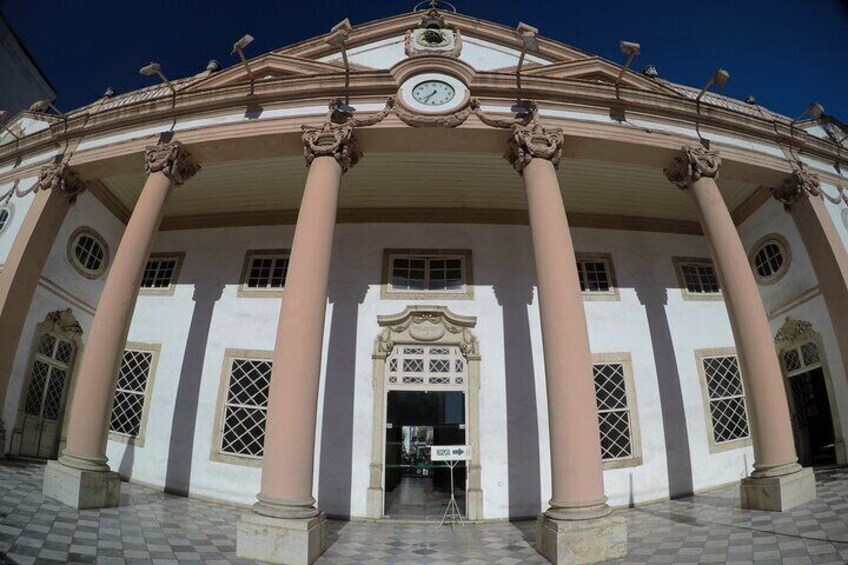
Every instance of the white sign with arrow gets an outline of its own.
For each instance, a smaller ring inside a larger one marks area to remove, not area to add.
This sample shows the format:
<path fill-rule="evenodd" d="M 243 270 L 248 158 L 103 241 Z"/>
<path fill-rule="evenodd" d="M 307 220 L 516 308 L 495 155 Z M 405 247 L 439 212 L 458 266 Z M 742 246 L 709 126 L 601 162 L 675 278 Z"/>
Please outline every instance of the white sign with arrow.
<path fill-rule="evenodd" d="M 431 446 L 431 462 L 462 461 L 469 459 L 470 455 L 470 450 L 469 446 L 463 445 L 453 445 L 449 446 Z"/>

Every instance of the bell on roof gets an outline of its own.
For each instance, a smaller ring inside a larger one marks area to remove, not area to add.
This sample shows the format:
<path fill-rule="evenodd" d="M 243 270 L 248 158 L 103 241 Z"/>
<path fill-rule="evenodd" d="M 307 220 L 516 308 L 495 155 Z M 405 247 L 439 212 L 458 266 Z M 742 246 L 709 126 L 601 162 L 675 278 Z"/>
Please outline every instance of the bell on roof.
<path fill-rule="evenodd" d="M 459 31 L 453 29 L 448 26 L 439 8 L 444 7 L 454 12 L 457 11 L 450 3 L 434 0 L 427 2 L 422 2 L 415 6 L 414 11 L 422 11 L 425 4 L 429 6 L 424 13 L 419 25 L 415 30 L 411 30 L 407 33 L 406 54 L 411 55 L 427 53 L 440 53 L 458 56 L 461 46 Z"/>

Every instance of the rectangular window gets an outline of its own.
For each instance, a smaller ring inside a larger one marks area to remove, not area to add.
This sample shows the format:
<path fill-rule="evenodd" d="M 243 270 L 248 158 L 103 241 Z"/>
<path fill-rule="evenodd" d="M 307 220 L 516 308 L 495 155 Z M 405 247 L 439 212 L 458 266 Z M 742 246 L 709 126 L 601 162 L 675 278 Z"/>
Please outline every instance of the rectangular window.
<path fill-rule="evenodd" d="M 424 295 L 437 294 L 446 298 L 471 298 L 470 271 L 470 251 L 406 250 L 387 250 L 384 259 L 384 287 L 383 298 L 402 297 L 408 298 L 418 294 Z"/>
<path fill-rule="evenodd" d="M 599 421 L 602 457 L 604 461 L 629 458 L 634 455 L 631 428 L 631 419 L 624 365 L 620 363 L 602 363 L 593 365 L 594 380 Z"/>
<path fill-rule="evenodd" d="M 261 458 L 263 454 L 267 404 L 272 364 L 270 360 L 239 358 L 232 358 L 229 368 L 229 376 L 223 412 L 219 448 L 220 453 L 250 458 Z"/>
<path fill-rule="evenodd" d="M 145 409 L 147 402 L 153 370 L 155 355 L 154 351 L 128 348 L 124 351 L 121 362 L 114 396 L 110 420 L 110 431 L 126 438 L 139 438 L 143 434 Z"/>
<path fill-rule="evenodd" d="M 247 252 L 240 291 L 246 295 L 266 294 L 275 292 L 279 293 L 284 289 L 289 263 L 289 250 L 264 250 Z"/>
<path fill-rule="evenodd" d="M 617 300 L 618 296 L 613 268 L 611 255 L 603 253 L 578 253 L 576 258 L 578 275 L 581 289 L 585 299 L 594 300 Z"/>
<path fill-rule="evenodd" d="M 140 294 L 170 294 L 174 291 L 177 281 L 184 254 L 182 253 L 154 253 L 149 256 L 143 273 L 140 288 Z"/>
<path fill-rule="evenodd" d="M 702 371 L 707 397 L 714 444 L 718 445 L 724 443 L 749 438 L 749 431 L 746 407 L 746 403 L 738 360 L 735 355 L 724 355 L 720 356 L 705 356 L 701 358 Z"/>
<path fill-rule="evenodd" d="M 686 297 L 693 298 L 720 298 L 721 291 L 715 268 L 711 260 L 707 259 L 673 258 L 680 284 Z"/>

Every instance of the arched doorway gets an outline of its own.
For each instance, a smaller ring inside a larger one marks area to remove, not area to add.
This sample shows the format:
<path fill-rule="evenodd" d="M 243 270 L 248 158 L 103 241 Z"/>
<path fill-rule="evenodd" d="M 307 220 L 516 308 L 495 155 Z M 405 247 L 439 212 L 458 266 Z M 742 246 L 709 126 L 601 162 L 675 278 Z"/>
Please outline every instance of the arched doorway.
<path fill-rule="evenodd" d="M 776 341 L 784 375 L 797 453 L 802 466 L 815 466 L 846 463 L 845 445 L 842 435 L 838 409 L 820 335 L 813 330 L 812 323 L 787 318 L 776 337 Z"/>
<path fill-rule="evenodd" d="M 11 455 L 44 459 L 55 459 L 58 455 L 66 401 L 73 368 L 81 343 L 82 329 L 70 310 L 50 312 L 37 327 L 26 382 L 24 387 L 15 427 L 12 436 Z"/>

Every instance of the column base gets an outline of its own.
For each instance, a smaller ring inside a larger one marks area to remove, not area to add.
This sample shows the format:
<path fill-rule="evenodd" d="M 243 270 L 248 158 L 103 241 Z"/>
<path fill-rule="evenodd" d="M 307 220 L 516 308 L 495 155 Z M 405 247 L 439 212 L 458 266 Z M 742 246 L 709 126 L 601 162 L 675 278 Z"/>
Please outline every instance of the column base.
<path fill-rule="evenodd" d="M 605 517 L 582 520 L 557 520 L 550 518 L 544 514 L 540 514 L 537 519 L 536 528 L 536 550 L 553 564 L 587 564 L 625 557 L 627 553 L 627 526 L 625 517 L 617 514 L 610 514 Z"/>
<path fill-rule="evenodd" d="M 56 500 L 75 509 L 87 509 L 113 507 L 119 506 L 120 500 L 120 474 L 110 471 L 92 471 L 82 470 L 67 466 L 54 459 L 47 463 L 44 474 L 43 495 Z"/>
<path fill-rule="evenodd" d="M 747 509 L 783 512 L 810 501 L 816 499 L 816 489 L 815 478 L 812 468 L 806 467 L 795 472 L 776 477 L 745 478 L 741 480 L 740 487 L 741 507 Z"/>
<path fill-rule="evenodd" d="M 482 489 L 469 489 L 466 493 L 466 519 L 473 521 L 481 520 L 483 517 L 483 494 Z"/>
<path fill-rule="evenodd" d="M 293 565 L 311 565 L 327 548 L 327 530 L 326 517 L 324 513 L 311 518 L 274 518 L 247 511 L 242 516 L 237 525 L 237 536 L 236 553 L 239 558 L 252 559 L 276 564 Z"/>
<path fill-rule="evenodd" d="M 366 514 L 369 519 L 382 519 L 383 515 L 384 493 L 382 488 L 377 488 L 369 487 L 367 491 L 366 508 Z"/>

